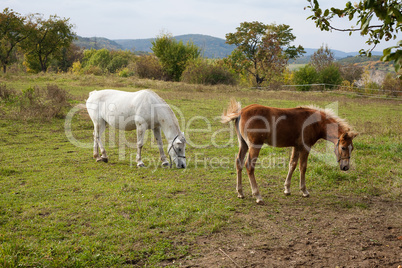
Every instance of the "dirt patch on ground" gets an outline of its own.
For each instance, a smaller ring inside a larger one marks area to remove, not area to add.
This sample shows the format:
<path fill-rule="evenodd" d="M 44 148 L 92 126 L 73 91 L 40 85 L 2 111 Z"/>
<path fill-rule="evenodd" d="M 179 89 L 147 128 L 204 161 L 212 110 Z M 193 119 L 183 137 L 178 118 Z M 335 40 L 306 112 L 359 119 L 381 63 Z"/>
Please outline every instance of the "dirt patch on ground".
<path fill-rule="evenodd" d="M 327 201 L 311 201 L 306 205 L 304 199 L 295 199 L 288 201 L 284 198 L 273 209 L 268 202 L 262 206 L 257 206 L 248 213 L 236 212 L 233 221 L 239 221 L 234 225 L 239 226 L 240 219 L 245 225 L 239 229 L 226 229 L 207 237 L 200 237 L 191 247 L 190 251 L 192 255 L 180 260 L 175 260 L 175 265 L 182 267 L 396 267 L 402 264 L 402 205 L 401 201 L 387 200 L 376 197 L 364 198 L 358 201 L 347 197 L 337 197 Z M 244 202 L 249 202 L 253 199 L 245 199 Z"/>

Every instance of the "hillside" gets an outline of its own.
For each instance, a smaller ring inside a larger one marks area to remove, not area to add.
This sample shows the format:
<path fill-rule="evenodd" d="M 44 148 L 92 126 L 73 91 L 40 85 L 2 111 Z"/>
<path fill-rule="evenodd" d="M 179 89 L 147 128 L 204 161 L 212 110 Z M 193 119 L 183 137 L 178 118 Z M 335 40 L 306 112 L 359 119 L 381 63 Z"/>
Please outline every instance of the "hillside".
<path fill-rule="evenodd" d="M 202 49 L 202 55 L 207 58 L 223 58 L 227 56 L 231 53 L 235 46 L 233 46 L 226 44 L 224 39 L 214 37 L 205 35 L 195 34 L 191 34 L 187 35 L 174 36 L 175 39 L 184 43 L 191 41 L 197 46 Z M 113 40 L 118 44 L 124 49 L 137 51 L 152 52 L 151 49 L 152 44 L 150 43 L 156 38 L 150 38 L 148 39 L 127 39 Z"/>
<path fill-rule="evenodd" d="M 123 49 L 123 47 L 114 41 L 105 38 L 99 37 L 92 37 L 88 38 L 84 37 L 79 37 L 78 35 L 78 39 L 74 41 L 75 44 L 80 47 L 87 49 L 93 49 L 91 48 L 97 49 L 101 49 L 105 48 L 109 50 L 116 50 Z"/>
<path fill-rule="evenodd" d="M 112 50 L 116 50 L 120 49 L 133 51 L 137 53 L 150 53 L 152 45 L 151 42 L 156 38 L 140 39 L 126 39 L 110 40 L 105 38 L 95 37 L 88 38 L 78 37 L 78 40 L 75 42 L 78 46 L 86 48 L 94 48 L 98 49 L 105 48 Z M 202 49 L 202 55 L 207 58 L 224 58 L 231 54 L 231 53 L 235 46 L 226 44 L 225 39 L 199 34 L 190 34 L 186 35 L 175 36 L 174 38 L 185 43 L 191 40 L 195 45 Z M 357 59 L 356 56 L 359 55 L 359 52 L 345 52 L 337 50 L 331 50 L 334 54 L 336 60 L 347 58 L 352 61 L 356 58 L 356 60 L 360 61 L 363 59 Z M 300 58 L 290 63 L 305 64 L 309 62 L 311 55 L 318 49 L 309 48 L 305 48 L 306 53 Z M 373 51 L 372 55 L 382 55 L 382 52 Z"/>

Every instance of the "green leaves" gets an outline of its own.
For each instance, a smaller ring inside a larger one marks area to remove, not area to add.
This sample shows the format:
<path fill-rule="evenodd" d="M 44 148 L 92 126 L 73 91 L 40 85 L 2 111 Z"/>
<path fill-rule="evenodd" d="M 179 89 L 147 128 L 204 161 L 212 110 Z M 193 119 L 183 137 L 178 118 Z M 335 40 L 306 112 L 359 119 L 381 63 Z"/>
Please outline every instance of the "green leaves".
<path fill-rule="evenodd" d="M 402 62 L 402 41 L 397 42 L 397 46 L 390 47 L 383 50 L 383 55 L 381 58 L 381 60 L 385 62 L 388 61 L 394 61 L 394 67 L 396 72 L 398 73 L 401 68 Z M 399 77 L 401 78 L 400 74 Z"/>
<path fill-rule="evenodd" d="M 387 41 L 397 38 L 397 33 L 402 30 L 402 2 L 395 0 L 362 0 L 358 3 L 352 4 L 351 2 L 347 2 L 344 9 L 340 9 L 333 7 L 324 11 L 323 13 L 317 0 L 307 0 L 311 4 L 306 8 L 310 8 L 314 15 L 310 16 L 306 18 L 315 21 L 316 27 L 323 31 L 328 31 L 332 30 L 348 32 L 350 36 L 354 31 L 359 31 L 361 35 L 368 36 L 366 43 L 374 47 L 365 52 L 365 54 L 371 55 L 371 51 L 375 48 L 375 46 L 384 40 Z M 383 61 L 390 61 L 394 60 L 395 72 L 399 71 L 402 59 L 400 50 L 402 46 L 398 45 L 385 50 L 384 51 Z M 335 28 L 332 24 L 332 20 L 334 16 L 338 16 L 340 18 L 347 17 L 351 21 L 357 18 L 357 28 L 353 27 L 341 29 Z M 390 51 L 394 48 L 396 51 L 392 52 Z"/>
<path fill-rule="evenodd" d="M 191 42 L 188 42 L 185 46 L 182 41 L 178 42 L 169 35 L 164 33 L 162 36 L 156 38 L 156 40 L 152 42 L 152 50 L 159 59 L 162 65 L 164 70 L 173 81 L 179 81 L 188 61 L 196 59 L 200 56 L 200 49 Z"/>

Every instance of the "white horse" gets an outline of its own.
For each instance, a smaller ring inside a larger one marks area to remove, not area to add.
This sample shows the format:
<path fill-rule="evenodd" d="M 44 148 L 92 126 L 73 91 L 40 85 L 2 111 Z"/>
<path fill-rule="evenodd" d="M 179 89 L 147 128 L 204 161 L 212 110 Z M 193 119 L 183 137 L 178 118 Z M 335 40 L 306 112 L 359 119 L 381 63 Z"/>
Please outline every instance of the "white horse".
<path fill-rule="evenodd" d="M 98 161 L 108 162 L 108 157 L 101 141 L 101 136 L 106 127 L 106 123 L 115 128 L 128 131 L 137 129 L 137 157 L 136 155 L 137 166 L 141 167 L 145 166 L 141 159 L 141 150 L 144 144 L 144 137 L 146 129 L 152 129 L 160 152 L 161 161 L 163 166 L 170 165 L 163 149 L 161 130 L 163 131 L 168 142 L 167 148 L 169 156 L 173 161 L 177 168 L 186 168 L 185 147 L 186 141 L 184 135 L 180 130 L 177 118 L 169 106 L 164 100 L 151 90 L 141 90 L 137 92 L 127 92 L 108 89 L 106 90 L 96 91 L 90 92 L 89 97 L 86 102 L 86 106 L 89 114 L 94 124 L 94 158 Z M 101 157 L 99 154 L 100 147 Z"/>

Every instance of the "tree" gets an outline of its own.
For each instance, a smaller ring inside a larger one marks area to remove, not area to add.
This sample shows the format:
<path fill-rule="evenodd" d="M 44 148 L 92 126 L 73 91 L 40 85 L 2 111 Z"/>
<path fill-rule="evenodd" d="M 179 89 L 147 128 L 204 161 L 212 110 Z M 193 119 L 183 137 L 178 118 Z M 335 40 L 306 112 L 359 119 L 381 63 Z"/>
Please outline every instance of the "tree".
<path fill-rule="evenodd" d="M 62 56 L 62 48 L 68 48 L 75 38 L 75 34 L 72 30 L 73 25 L 69 24 L 69 19 L 61 19 L 55 15 L 46 20 L 41 17 L 35 17 L 31 14 L 31 20 L 35 21 L 35 26 L 28 38 L 24 41 L 23 45 L 25 52 L 26 63 L 28 68 L 35 72 L 39 72 L 41 71 L 46 72 L 52 60 L 59 60 Z"/>
<path fill-rule="evenodd" d="M 181 76 L 186 67 L 188 61 L 197 59 L 200 55 L 200 49 L 195 45 L 191 42 L 188 42 L 185 46 L 182 41 L 179 42 L 175 39 L 169 34 L 163 34 L 156 38 L 152 43 L 152 47 L 151 49 L 161 62 L 163 69 L 172 81 L 180 81 Z"/>
<path fill-rule="evenodd" d="M 369 57 L 374 48 L 383 40 L 388 41 L 397 38 L 397 34 L 402 30 L 402 2 L 399 0 L 361 0 L 353 5 L 351 2 L 347 2 L 345 8 L 341 9 L 335 8 L 327 9 L 323 11 L 320 7 L 318 0 L 307 0 L 311 4 L 307 6 L 314 14 L 307 18 L 315 21 L 317 27 L 324 31 L 332 31 L 330 30 L 349 32 L 350 36 L 354 32 L 360 32 L 361 35 L 368 36 L 366 43 L 372 47 L 368 50 L 360 50 L 360 54 L 367 54 Z M 402 64 L 402 41 L 399 40 L 396 46 L 389 47 L 383 50 L 382 61 L 394 61 L 395 72 L 398 72 Z M 350 21 L 357 18 L 357 27 L 352 27 L 345 29 L 341 29 L 333 26 L 333 18 L 337 16 L 339 18 L 347 17 Z"/>
<path fill-rule="evenodd" d="M 5 8 L 1 14 L 0 12 L 0 60 L 4 73 L 6 73 L 7 67 L 11 64 L 16 61 L 15 53 L 17 47 L 21 42 L 27 38 L 29 33 L 28 29 L 29 25 L 25 23 L 26 18 L 17 13 L 12 10 Z"/>
<path fill-rule="evenodd" d="M 57 67 L 60 71 L 65 72 L 66 72 L 71 68 L 72 68 L 74 62 L 79 62 L 83 57 L 83 51 L 80 47 L 73 43 L 67 48 L 62 48 L 62 54 L 61 58 L 57 63 Z"/>
<path fill-rule="evenodd" d="M 290 44 L 296 37 L 291 33 L 292 29 L 287 25 L 274 25 L 276 24 L 266 25 L 260 22 L 243 22 L 237 28 L 237 32 L 226 34 L 226 43 L 238 46 L 229 57 L 227 61 L 232 68 L 239 72 L 245 72 L 251 74 L 254 78 L 257 86 L 263 82 L 271 79 L 274 75 L 283 70 L 288 60 L 297 57 L 305 51 L 302 46 L 290 46 Z"/>
<path fill-rule="evenodd" d="M 319 72 L 325 68 L 333 63 L 334 59 L 334 55 L 328 47 L 326 44 L 325 49 L 323 45 L 316 51 L 313 54 L 310 59 L 310 64 Z"/>
<path fill-rule="evenodd" d="M 363 73 L 363 67 L 360 66 L 356 64 L 342 64 L 340 67 L 340 69 L 341 75 L 343 79 L 349 81 L 350 84 L 352 84 L 360 79 Z"/>

